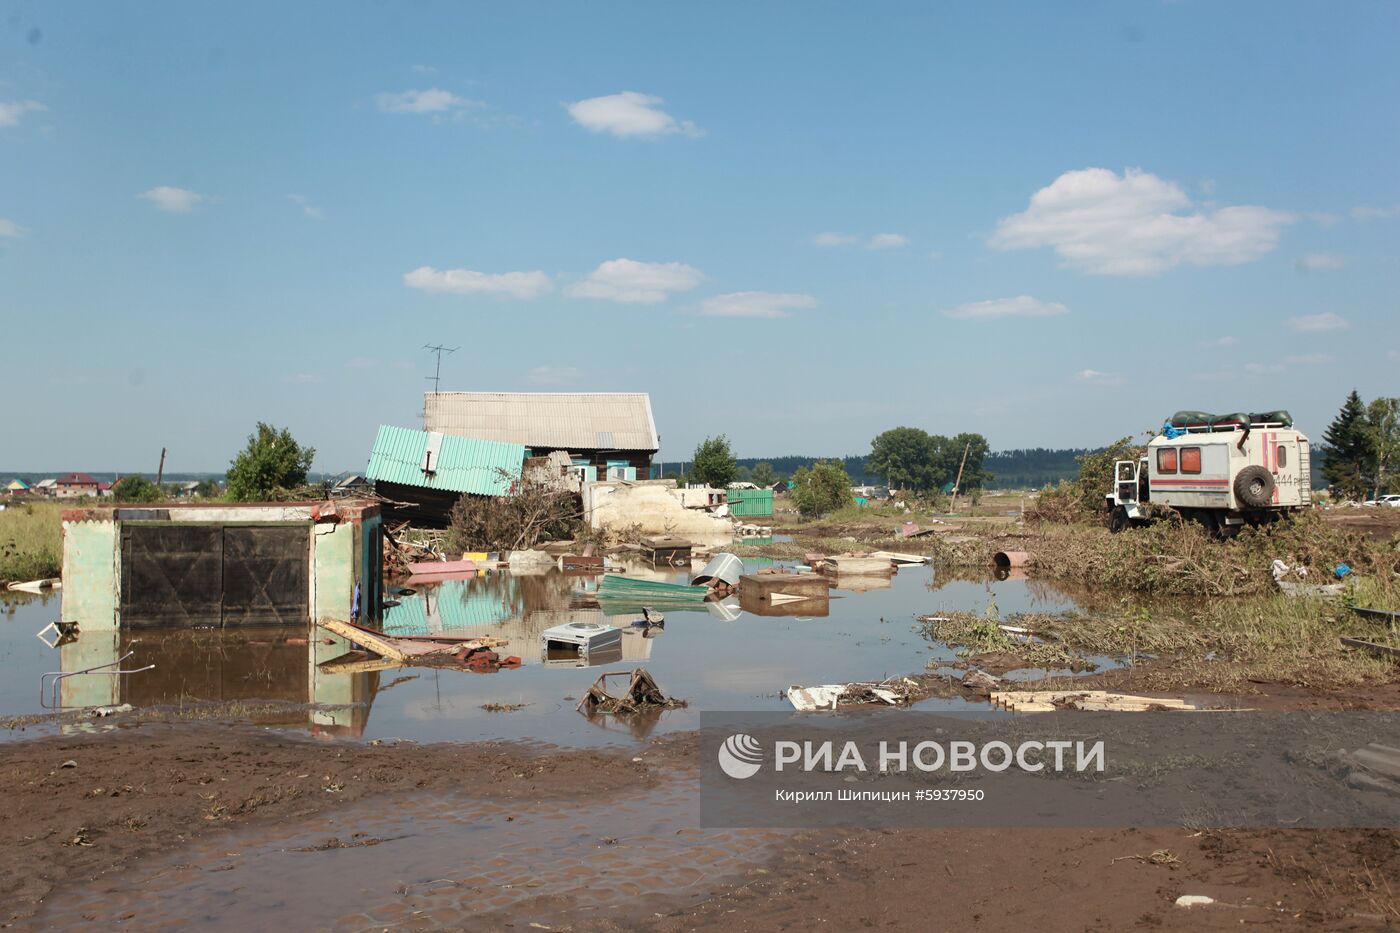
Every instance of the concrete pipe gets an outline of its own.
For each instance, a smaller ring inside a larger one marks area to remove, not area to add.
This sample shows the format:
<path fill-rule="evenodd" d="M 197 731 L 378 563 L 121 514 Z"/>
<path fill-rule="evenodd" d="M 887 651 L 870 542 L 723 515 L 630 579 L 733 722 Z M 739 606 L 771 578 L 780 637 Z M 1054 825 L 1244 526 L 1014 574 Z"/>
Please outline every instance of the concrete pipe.
<path fill-rule="evenodd" d="M 993 558 L 993 565 L 1000 569 L 1020 568 L 1032 562 L 1033 556 L 1028 552 L 1022 551 L 997 552 Z"/>

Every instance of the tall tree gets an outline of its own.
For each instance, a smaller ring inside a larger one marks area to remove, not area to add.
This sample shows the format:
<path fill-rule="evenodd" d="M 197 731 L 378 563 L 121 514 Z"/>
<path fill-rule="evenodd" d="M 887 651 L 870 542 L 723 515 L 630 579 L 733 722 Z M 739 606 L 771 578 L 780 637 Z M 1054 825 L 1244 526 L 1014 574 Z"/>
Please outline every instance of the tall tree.
<path fill-rule="evenodd" d="M 1358 393 L 1354 389 L 1348 396 L 1339 413 L 1324 433 L 1327 450 L 1322 472 L 1333 491 L 1348 499 L 1360 499 L 1365 495 L 1367 467 L 1373 454 L 1367 423 L 1367 411 Z"/>
<path fill-rule="evenodd" d="M 851 481 L 840 461 L 818 461 L 809 469 L 802 466 L 793 475 L 794 488 L 793 495 L 801 515 L 810 518 L 820 516 L 852 504 Z"/>
<path fill-rule="evenodd" d="M 732 454 L 726 435 L 722 434 L 713 438 L 708 437 L 696 447 L 690 473 L 692 480 L 700 482 L 713 487 L 724 488 L 736 478 L 738 471 L 738 465 Z"/>
<path fill-rule="evenodd" d="M 751 481 L 756 485 L 762 488 L 771 488 L 777 481 L 777 477 L 771 464 L 765 461 L 756 464 L 751 471 Z"/>
<path fill-rule="evenodd" d="M 897 427 L 879 434 L 872 442 L 872 451 L 867 463 L 868 469 L 883 477 L 891 488 L 906 488 L 921 491 L 929 489 L 937 483 L 938 449 L 934 438 L 921 429 L 909 427 Z"/>
<path fill-rule="evenodd" d="M 1370 478 L 1372 489 L 1372 498 L 1376 498 L 1389 489 L 1389 483 L 1400 467 L 1400 398 L 1382 397 L 1372 401 L 1367 407 L 1366 431 L 1371 449 Z"/>
<path fill-rule="evenodd" d="M 228 497 L 236 501 L 247 501 L 267 498 L 278 490 L 293 489 L 304 484 L 315 455 L 315 448 L 299 446 L 287 428 L 279 429 L 259 421 L 253 434 L 248 437 L 247 446 L 234 459 L 228 472 Z"/>

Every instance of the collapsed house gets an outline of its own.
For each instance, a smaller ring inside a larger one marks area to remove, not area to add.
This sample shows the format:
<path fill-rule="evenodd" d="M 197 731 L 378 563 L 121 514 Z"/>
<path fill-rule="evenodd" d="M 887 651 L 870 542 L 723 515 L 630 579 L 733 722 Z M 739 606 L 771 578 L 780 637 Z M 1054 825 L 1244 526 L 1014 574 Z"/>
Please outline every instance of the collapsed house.
<path fill-rule="evenodd" d="M 392 521 L 408 521 L 425 528 L 445 528 L 453 506 L 462 495 L 507 496 L 520 478 L 525 458 L 525 448 L 520 443 L 450 435 L 435 431 L 422 431 L 390 426 L 380 426 L 364 475 L 384 502 L 386 517 Z"/>

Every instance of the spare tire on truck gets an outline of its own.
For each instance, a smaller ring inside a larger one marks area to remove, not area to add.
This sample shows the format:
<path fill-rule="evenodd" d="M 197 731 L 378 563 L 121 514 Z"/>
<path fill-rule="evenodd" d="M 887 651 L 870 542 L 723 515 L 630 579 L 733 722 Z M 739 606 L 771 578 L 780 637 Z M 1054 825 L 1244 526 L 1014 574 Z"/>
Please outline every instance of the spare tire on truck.
<path fill-rule="evenodd" d="M 1275 488 L 1275 480 L 1271 473 L 1260 465 L 1252 465 L 1244 468 L 1239 472 L 1234 482 L 1233 487 L 1237 499 L 1244 505 L 1251 508 L 1268 508 L 1273 504 L 1272 499 Z"/>

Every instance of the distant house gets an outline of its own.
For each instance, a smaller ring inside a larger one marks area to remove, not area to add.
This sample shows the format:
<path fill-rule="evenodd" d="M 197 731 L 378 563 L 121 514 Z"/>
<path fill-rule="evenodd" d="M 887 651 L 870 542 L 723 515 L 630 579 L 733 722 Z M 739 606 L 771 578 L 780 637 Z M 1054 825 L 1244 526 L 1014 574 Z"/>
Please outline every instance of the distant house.
<path fill-rule="evenodd" d="M 5 488 L 6 494 L 12 497 L 24 496 L 31 494 L 31 488 L 29 484 L 23 480 L 16 478 L 8 483 Z"/>
<path fill-rule="evenodd" d="M 57 480 L 53 478 L 47 478 L 34 483 L 32 489 L 32 494 L 40 496 L 52 497 L 56 495 L 56 486 Z"/>
<path fill-rule="evenodd" d="M 366 477 L 360 474 L 350 474 L 336 481 L 332 488 L 332 494 L 336 496 L 359 494 L 371 489 L 373 485 Z"/>
<path fill-rule="evenodd" d="M 174 498 L 193 498 L 197 496 L 197 491 L 200 484 L 198 481 L 188 481 L 174 484 L 173 483 Z"/>
<path fill-rule="evenodd" d="M 113 489 L 115 485 L 115 482 L 102 482 L 98 484 L 98 495 L 102 497 L 109 497 L 113 495 Z"/>
<path fill-rule="evenodd" d="M 409 520 L 422 527 L 446 527 L 452 507 L 462 495 L 506 496 L 521 477 L 526 448 L 518 443 L 449 436 L 442 433 L 387 426 L 380 426 L 364 476 L 374 484 L 375 492 L 388 501 L 383 505 L 388 520 Z"/>
<path fill-rule="evenodd" d="M 87 496 L 97 496 L 100 492 L 100 483 L 94 478 L 88 474 L 80 472 L 74 472 L 58 478 L 55 482 L 53 495 L 57 498 L 77 498 Z"/>
<path fill-rule="evenodd" d="M 607 477 L 609 469 L 636 470 L 631 478 L 647 478 L 660 443 L 647 393 L 543 393 L 431 392 L 425 395 L 425 429 L 451 436 L 524 445 L 532 458 L 555 452 L 568 452 L 573 463 L 595 467 L 598 479 Z"/>

